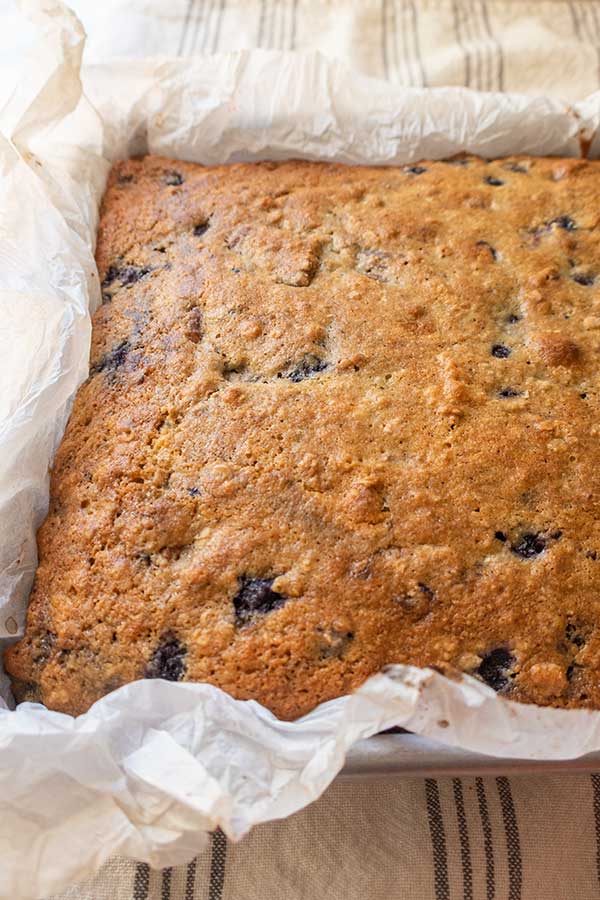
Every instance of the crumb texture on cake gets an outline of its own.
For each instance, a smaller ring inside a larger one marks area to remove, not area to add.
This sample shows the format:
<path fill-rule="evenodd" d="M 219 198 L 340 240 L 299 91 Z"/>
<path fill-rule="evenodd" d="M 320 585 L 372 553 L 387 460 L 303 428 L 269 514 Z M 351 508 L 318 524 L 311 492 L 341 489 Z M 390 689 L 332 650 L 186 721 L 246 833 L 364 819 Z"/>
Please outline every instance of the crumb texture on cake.
<path fill-rule="evenodd" d="M 296 718 L 324 700 L 349 692 L 387 663 L 402 662 L 470 672 L 510 698 L 539 704 L 600 707 L 600 389 L 600 164 L 581 160 L 516 158 L 487 161 L 469 157 L 394 168 L 366 168 L 298 161 L 207 167 L 151 156 L 115 165 L 103 201 L 97 248 L 103 303 L 94 316 L 90 376 L 80 389 L 52 471 L 49 513 L 38 534 L 39 560 L 25 637 L 5 655 L 17 695 L 75 715 L 122 684 L 144 677 L 210 682 L 241 698 L 255 698 L 283 718 Z"/>

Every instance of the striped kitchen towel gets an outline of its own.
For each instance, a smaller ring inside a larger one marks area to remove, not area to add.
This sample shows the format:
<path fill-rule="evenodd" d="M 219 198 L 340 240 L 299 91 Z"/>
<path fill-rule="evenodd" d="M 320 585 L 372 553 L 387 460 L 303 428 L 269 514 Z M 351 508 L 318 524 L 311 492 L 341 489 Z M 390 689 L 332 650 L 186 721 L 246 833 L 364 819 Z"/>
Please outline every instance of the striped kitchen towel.
<path fill-rule="evenodd" d="M 465 85 L 476 89 L 544 93 L 574 101 L 600 88 L 600 6 L 596 0 L 169 0 L 169 4 L 159 0 L 70 0 L 88 31 L 87 61 L 103 60 L 114 55 L 142 56 L 160 54 L 179 55 L 206 54 L 256 47 L 296 50 L 318 50 L 366 74 L 406 85 Z M 5 43 L 0 59 L 0 71 L 16 61 L 27 39 L 11 0 L 0 0 L 0 44 Z"/>
<path fill-rule="evenodd" d="M 337 781 L 316 804 L 284 821 L 260 826 L 239 844 L 230 844 L 219 831 L 212 836 L 210 848 L 189 866 L 159 871 L 121 859 L 108 863 L 96 878 L 61 895 L 60 900 L 322 900 L 568 900 L 591 900 L 600 896 L 599 866 L 600 814 L 600 775 L 520 777 L 393 779 L 383 782 Z"/>
<path fill-rule="evenodd" d="M 146 56 L 159 54 L 178 55 L 207 54 L 256 47 L 295 50 L 318 50 L 366 74 L 406 85 L 465 85 L 475 89 L 542 93 L 574 101 L 600 88 L 600 6 L 597 0 L 168 0 L 101 0 L 70 0 L 89 33 L 86 59 L 92 63 L 116 55 Z M 2 77 L 16 62 L 29 38 L 11 0 L 0 0 L 0 98 L 7 89 L 8 77 Z"/>

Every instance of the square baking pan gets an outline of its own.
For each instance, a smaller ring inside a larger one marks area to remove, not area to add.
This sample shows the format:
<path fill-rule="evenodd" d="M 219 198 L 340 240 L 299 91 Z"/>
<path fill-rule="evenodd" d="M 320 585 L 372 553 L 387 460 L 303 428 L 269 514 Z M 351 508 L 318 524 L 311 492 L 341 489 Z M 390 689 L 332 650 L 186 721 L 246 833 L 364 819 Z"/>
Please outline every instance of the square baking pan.
<path fill-rule="evenodd" d="M 348 753 L 345 765 L 338 777 L 344 779 L 378 779 L 401 776 L 425 777 L 432 776 L 480 776 L 548 774 L 582 774 L 600 770 L 600 753 L 591 753 L 575 759 L 555 760 L 534 760 L 496 757 L 471 752 L 444 744 L 409 732 L 383 733 L 356 743 Z"/>

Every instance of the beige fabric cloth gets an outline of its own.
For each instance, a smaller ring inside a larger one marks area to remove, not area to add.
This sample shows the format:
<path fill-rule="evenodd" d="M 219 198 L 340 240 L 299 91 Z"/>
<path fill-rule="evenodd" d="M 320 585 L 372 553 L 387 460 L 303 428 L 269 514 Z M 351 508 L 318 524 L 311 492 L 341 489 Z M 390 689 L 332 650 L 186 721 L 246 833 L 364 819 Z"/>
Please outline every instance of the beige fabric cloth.
<path fill-rule="evenodd" d="M 337 781 L 317 803 L 285 821 L 260 826 L 238 845 L 229 844 L 221 834 L 214 835 L 211 847 L 189 866 L 160 872 L 123 860 L 112 860 L 94 879 L 63 894 L 61 900 L 307 900 L 460 900 L 590 900 L 598 897 L 598 831 L 600 824 L 600 776 L 544 777 L 435 779 L 394 779 L 383 782 Z"/>
<path fill-rule="evenodd" d="M 543 93 L 574 101 L 600 88 L 600 6 L 596 0 L 168 0 L 70 0 L 90 35 L 86 58 L 92 62 L 112 55 L 201 54 L 255 47 L 303 50 L 317 49 L 329 57 L 340 59 L 361 72 L 405 85 L 465 85 L 475 89 Z M 0 0 L 0 43 L 5 42 L 0 59 L 0 71 L 14 65 L 29 38 L 10 0 Z M 0 98 L 6 87 L 6 79 L 0 77 Z"/>
<path fill-rule="evenodd" d="M 590 900 L 600 894 L 600 774 L 561 777 L 394 779 L 383 781 L 337 781 L 317 803 L 287 820 L 262 826 L 234 847 L 218 832 L 206 852 L 188 866 L 158 872 L 131 861 L 113 859 L 96 877 L 61 894 L 61 900 L 276 900 L 316 900 L 324 897 L 345 900 L 456 900 Z M 259 47 L 305 50 L 316 48 L 370 75 L 409 85 L 466 85 L 478 89 L 546 93 L 572 100 L 600 88 L 600 3 L 593 0 L 265 0 L 102 0 L 77 0 L 73 4 L 90 33 L 88 61 L 113 55 L 190 54 Z M 0 68 L 18 57 L 21 39 L 12 10 L 0 0 L 0 31 L 10 37 Z"/>
<path fill-rule="evenodd" d="M 199 54 L 253 47 L 304 50 L 316 49 L 370 75 L 406 85 L 464 85 L 481 90 L 525 91 L 550 94 L 572 101 L 600 88 L 600 7 L 596 0 L 168 0 L 70 0 L 89 33 L 87 59 L 93 61 L 113 55 Z M 18 24 L 11 0 L 0 0 L 0 23 L 6 44 L 0 66 L 16 59 L 27 36 Z"/>

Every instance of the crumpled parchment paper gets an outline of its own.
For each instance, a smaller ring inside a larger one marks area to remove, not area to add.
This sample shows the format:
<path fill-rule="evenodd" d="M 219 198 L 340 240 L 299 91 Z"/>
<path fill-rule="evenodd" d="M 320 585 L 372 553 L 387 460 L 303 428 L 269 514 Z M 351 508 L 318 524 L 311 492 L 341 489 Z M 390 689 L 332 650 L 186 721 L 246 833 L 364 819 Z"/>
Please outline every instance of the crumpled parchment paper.
<path fill-rule="evenodd" d="M 146 151 L 207 163 L 296 156 L 359 163 L 399 163 L 466 150 L 488 156 L 515 153 L 572 155 L 599 150 L 600 93 L 587 98 L 575 109 L 544 98 L 476 93 L 461 89 L 401 89 L 356 75 L 318 56 L 256 51 L 187 60 L 127 60 L 80 68 L 85 36 L 76 18 L 57 0 L 21 0 L 21 10 L 38 28 L 38 40 L 24 64 L 19 86 L 0 116 L 0 644 L 20 633 L 36 562 L 35 532 L 47 508 L 48 468 L 65 424 L 74 391 L 87 374 L 91 310 L 100 300 L 93 254 L 98 207 L 111 160 Z M 255 702 L 239 702 L 209 685 L 145 681 L 122 687 L 76 720 L 32 704 L 0 710 L 0 895 L 14 900 L 44 896 L 95 870 L 112 854 L 130 855 L 159 867 L 184 863 L 203 847 L 207 830 L 220 826 L 231 839 L 241 838 L 255 823 L 289 815 L 318 797 L 342 767 L 346 751 L 356 741 L 394 724 L 469 750 L 509 757 L 560 759 L 600 749 L 600 713 L 543 709 L 509 703 L 472 678 L 451 681 L 432 671 L 396 665 L 369 680 L 355 695 L 326 703 L 295 723 L 280 722 Z"/>

